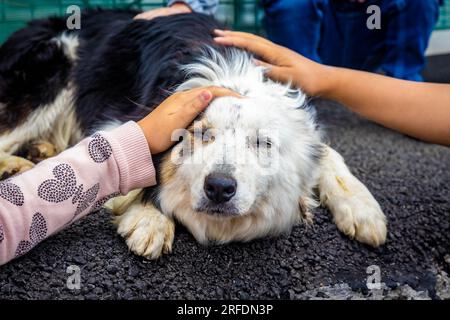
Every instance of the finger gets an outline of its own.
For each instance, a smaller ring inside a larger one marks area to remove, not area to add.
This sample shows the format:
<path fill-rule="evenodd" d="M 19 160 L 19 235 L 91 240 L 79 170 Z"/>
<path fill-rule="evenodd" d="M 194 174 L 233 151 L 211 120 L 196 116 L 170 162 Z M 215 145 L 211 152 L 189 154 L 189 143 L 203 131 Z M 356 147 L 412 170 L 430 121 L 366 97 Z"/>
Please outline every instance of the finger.
<path fill-rule="evenodd" d="M 254 59 L 255 63 L 259 66 L 266 68 L 265 73 L 265 75 L 275 81 L 281 82 L 283 83 L 287 83 L 292 81 L 292 79 L 289 74 L 291 73 L 286 69 L 286 68 L 273 65 L 257 59 Z"/>
<path fill-rule="evenodd" d="M 215 34 L 217 37 L 230 38 L 239 38 L 258 42 L 267 44 L 274 45 L 274 43 L 267 39 L 250 33 L 233 31 L 216 31 L 215 29 Z"/>
<path fill-rule="evenodd" d="M 191 121 L 201 112 L 205 110 L 213 99 L 220 97 L 230 96 L 233 97 L 242 98 L 242 96 L 228 89 L 220 87 L 211 86 L 204 88 L 198 88 L 193 90 L 189 93 L 194 96 L 190 99 L 189 99 L 186 105 L 187 108 L 185 108 L 186 112 L 187 121 Z"/>
<path fill-rule="evenodd" d="M 234 31 L 226 30 L 215 29 L 214 31 L 218 36 L 227 37 L 227 36 L 244 38 L 249 39 L 256 40 L 262 42 L 268 43 L 272 43 L 271 41 L 267 39 L 257 35 L 250 33 L 238 31 Z"/>
<path fill-rule="evenodd" d="M 217 36 L 226 38 L 233 37 L 237 38 L 246 39 L 250 41 L 256 42 L 270 46 L 276 47 L 277 45 L 268 39 L 265 38 L 251 33 L 243 32 L 239 31 L 219 30 Z"/>
<path fill-rule="evenodd" d="M 266 76 L 275 81 L 278 82 L 285 83 L 283 84 L 291 83 L 293 79 L 290 75 L 290 72 L 289 72 L 282 67 L 273 66 L 273 67 L 268 68 L 266 72 L 265 73 Z"/>
<path fill-rule="evenodd" d="M 185 106 L 187 106 L 183 109 L 185 110 L 185 117 L 187 122 L 191 122 L 199 113 L 206 109 L 206 108 L 209 104 L 213 98 L 213 94 L 208 90 L 204 89 L 198 92 L 197 92 L 193 99 L 189 100 Z"/>
<path fill-rule="evenodd" d="M 265 68 L 265 70 L 264 74 L 271 79 L 278 82 L 287 83 L 291 81 L 290 77 L 286 75 L 288 73 L 284 72 L 284 67 L 278 67 L 260 60 L 256 59 L 255 60 L 256 64 Z"/>
<path fill-rule="evenodd" d="M 213 86 L 211 86 L 206 88 L 208 90 L 212 93 L 213 97 L 213 99 L 219 97 L 229 96 L 239 98 L 243 98 L 243 96 L 229 89 L 221 87 Z"/>
<path fill-rule="evenodd" d="M 277 64 L 276 61 L 277 57 L 276 50 L 274 50 L 275 46 L 273 44 L 260 41 L 248 38 L 237 37 L 229 36 L 224 37 L 218 37 L 214 38 L 215 42 L 223 45 L 234 46 L 240 48 L 245 49 L 261 57 L 268 62 L 273 64 Z"/>
<path fill-rule="evenodd" d="M 257 59 L 255 59 L 255 63 L 260 66 L 266 68 L 265 72 L 264 72 L 266 76 L 273 80 L 278 82 L 287 83 L 291 81 L 292 80 L 289 75 L 289 72 L 286 72 L 285 68 L 273 65 Z"/>
<path fill-rule="evenodd" d="M 179 98 L 185 100 L 190 100 L 195 98 L 200 92 L 204 90 L 208 90 L 213 96 L 212 100 L 213 99 L 217 97 L 231 96 L 234 97 L 239 98 L 243 98 L 243 96 L 229 89 L 223 87 L 215 86 L 203 86 L 205 87 L 200 87 L 188 90 L 189 91 L 179 92 L 174 94 L 174 95 L 178 95 Z"/>
<path fill-rule="evenodd" d="M 267 68 L 271 68 L 275 67 L 274 65 L 263 61 L 255 58 L 254 61 L 257 66 L 261 66 Z"/>
<path fill-rule="evenodd" d="M 226 36 L 227 32 L 226 34 L 226 30 L 218 29 L 214 29 L 214 34 L 218 36 Z"/>
<path fill-rule="evenodd" d="M 218 43 L 226 45 L 230 45 L 238 47 L 252 51 L 255 53 L 259 54 L 262 52 L 260 52 L 263 47 L 265 49 L 269 46 L 265 42 L 249 38 L 242 37 L 236 36 L 219 36 L 214 38 L 214 41 L 218 42 Z"/>
<path fill-rule="evenodd" d="M 158 16 L 158 13 L 156 12 L 150 11 L 148 12 L 144 12 L 134 17 L 134 19 L 137 19 L 150 20 Z"/>

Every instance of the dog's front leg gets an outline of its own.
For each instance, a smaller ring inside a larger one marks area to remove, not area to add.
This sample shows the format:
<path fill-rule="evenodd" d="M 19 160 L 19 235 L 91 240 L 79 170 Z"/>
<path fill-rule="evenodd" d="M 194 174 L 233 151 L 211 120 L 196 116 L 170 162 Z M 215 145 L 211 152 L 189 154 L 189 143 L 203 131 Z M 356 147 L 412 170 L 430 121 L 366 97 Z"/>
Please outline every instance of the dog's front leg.
<path fill-rule="evenodd" d="M 16 174 L 24 172 L 30 169 L 34 166 L 34 163 L 26 159 L 17 156 L 13 156 L 6 153 L 0 151 L 0 180 L 6 179 Z"/>
<path fill-rule="evenodd" d="M 359 241 L 376 247 L 384 243 L 386 239 L 387 228 L 386 227 L 386 219 L 378 203 L 367 188 L 350 172 L 343 159 L 337 152 L 326 145 L 325 155 L 322 161 L 319 182 L 319 190 L 321 202 L 330 209 L 338 229 L 350 237 L 354 237 Z"/>
<path fill-rule="evenodd" d="M 55 145 L 45 140 L 36 140 L 32 141 L 25 145 L 27 152 L 27 159 L 34 163 L 38 163 L 53 156 L 57 155 L 58 152 Z"/>
<path fill-rule="evenodd" d="M 124 197 L 119 197 L 119 199 L 114 199 L 106 206 L 110 208 L 112 202 L 112 211 L 117 215 L 115 219 L 118 233 L 125 238 L 129 249 L 136 254 L 151 259 L 157 259 L 162 254 L 171 253 L 174 236 L 175 225 L 172 219 L 164 215 L 151 203 L 143 204 L 140 195 L 134 192 Z"/>

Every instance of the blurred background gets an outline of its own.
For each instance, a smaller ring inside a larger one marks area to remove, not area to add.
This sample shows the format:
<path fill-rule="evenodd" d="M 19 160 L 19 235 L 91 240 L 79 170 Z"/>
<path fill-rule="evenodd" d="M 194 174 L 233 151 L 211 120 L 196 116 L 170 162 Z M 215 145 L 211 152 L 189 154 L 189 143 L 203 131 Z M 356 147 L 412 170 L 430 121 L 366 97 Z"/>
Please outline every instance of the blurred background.
<path fill-rule="evenodd" d="M 66 8 L 71 5 L 78 5 L 83 8 L 100 6 L 111 8 L 131 8 L 145 10 L 162 6 L 165 6 L 167 1 L 157 0 L 0 0 L 0 44 L 13 31 L 23 26 L 28 20 L 53 15 L 61 15 L 65 14 Z M 254 32 L 259 33 L 263 30 L 261 21 L 263 17 L 263 12 L 258 4 L 258 0 L 222 0 L 217 17 L 234 29 Z M 435 30 L 450 30 L 450 0 L 445 0 L 445 4 L 441 8 L 441 12 L 440 19 Z"/>
<path fill-rule="evenodd" d="M 0 0 L 0 42 L 4 41 L 10 33 L 24 25 L 28 20 L 51 15 L 64 15 L 67 7 L 71 5 L 78 5 L 82 8 L 101 6 L 111 8 L 130 8 L 144 10 L 165 6 L 168 1 L 156 0 Z M 261 32 L 261 22 L 263 13 L 256 0 L 222 0 L 220 6 L 218 13 L 216 15 L 219 19 L 234 29 L 244 30 L 258 33 Z M 449 20 L 449 29 L 450 27 L 450 18 Z"/>
<path fill-rule="evenodd" d="M 54 15 L 64 15 L 68 6 L 73 5 L 78 5 L 82 8 L 95 7 L 99 6 L 111 8 L 130 8 L 144 10 L 165 6 L 167 1 L 157 0 L 0 0 L 0 44 L 13 32 L 26 24 L 28 20 Z M 450 82 L 450 0 L 446 0 L 441 8 L 440 18 L 431 38 L 427 54 L 430 58 L 428 62 L 427 68 L 424 72 L 425 78 L 430 81 Z M 236 30 L 242 30 L 260 34 L 264 32 L 262 21 L 264 13 L 257 0 L 222 0 L 216 17 L 230 27 Z"/>

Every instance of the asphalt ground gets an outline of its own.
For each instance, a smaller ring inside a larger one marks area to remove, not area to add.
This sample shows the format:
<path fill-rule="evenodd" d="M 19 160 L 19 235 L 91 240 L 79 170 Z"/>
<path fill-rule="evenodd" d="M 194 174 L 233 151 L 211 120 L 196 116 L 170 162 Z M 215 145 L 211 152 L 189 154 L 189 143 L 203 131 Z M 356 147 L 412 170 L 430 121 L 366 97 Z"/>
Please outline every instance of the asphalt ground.
<path fill-rule="evenodd" d="M 198 244 L 186 230 L 178 225 L 172 253 L 156 261 L 148 261 L 129 252 L 123 239 L 117 235 L 106 210 L 92 214 L 39 245 L 28 254 L 0 268 L 0 299 L 222 299 L 227 298 L 340 299 L 381 298 L 450 299 L 450 286 L 448 276 L 450 270 L 450 148 L 423 143 L 372 123 L 331 102 L 317 101 L 318 116 L 330 144 L 343 155 L 354 174 L 365 183 L 380 203 L 388 219 L 388 237 L 385 246 L 374 249 L 347 238 L 338 231 L 326 209 L 322 208 L 315 210 L 313 227 L 296 226 L 290 235 L 222 246 L 205 247 Z M 68 289 L 68 266 L 79 266 L 81 279 L 80 289 Z M 369 290 L 366 284 L 368 273 L 381 272 L 381 289 Z"/>

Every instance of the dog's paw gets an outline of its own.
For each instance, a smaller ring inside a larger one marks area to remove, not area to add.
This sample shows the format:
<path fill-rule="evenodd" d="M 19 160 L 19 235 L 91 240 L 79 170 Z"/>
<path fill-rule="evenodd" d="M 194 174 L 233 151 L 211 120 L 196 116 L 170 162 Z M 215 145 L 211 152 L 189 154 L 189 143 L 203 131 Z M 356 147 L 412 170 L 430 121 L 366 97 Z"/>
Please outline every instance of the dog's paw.
<path fill-rule="evenodd" d="M 139 204 L 135 204 L 130 207 L 128 211 L 117 219 L 118 223 L 118 233 L 124 237 L 129 248 L 133 252 L 138 255 L 143 256 L 149 259 L 156 259 L 162 255 L 171 252 L 174 235 L 175 226 L 173 221 L 161 213 L 152 206 L 146 206 Z"/>
<path fill-rule="evenodd" d="M 306 225 L 309 226 L 313 224 L 313 215 L 311 211 L 310 210 L 315 207 L 317 207 L 318 203 L 316 201 L 311 198 L 307 197 L 300 197 L 299 201 L 300 221 Z"/>
<path fill-rule="evenodd" d="M 333 216 L 338 229 L 347 235 L 363 243 L 376 247 L 386 242 L 386 233 L 387 235 L 386 219 L 378 203 L 364 184 L 357 179 L 348 169 L 343 159 L 336 151 L 329 147 L 326 147 L 326 152 L 322 162 L 321 172 L 319 182 L 319 189 L 321 202 L 329 208 Z"/>
<path fill-rule="evenodd" d="M 0 180 L 4 180 L 16 174 L 21 173 L 30 169 L 35 165 L 28 160 L 20 157 L 8 155 L 0 155 Z"/>
<path fill-rule="evenodd" d="M 54 156 L 57 154 L 56 147 L 52 144 L 46 141 L 34 141 L 29 143 L 26 147 L 28 151 L 27 159 L 35 163 L 37 163 Z"/>
<path fill-rule="evenodd" d="M 361 183 L 355 179 L 352 184 L 339 195 L 335 194 L 335 198 L 331 200 L 329 206 L 333 214 L 335 223 L 340 231 L 353 238 L 363 243 L 376 247 L 385 243 L 387 234 L 386 219 L 378 203 L 366 187 Z M 342 185 L 343 181 L 339 183 Z"/>

